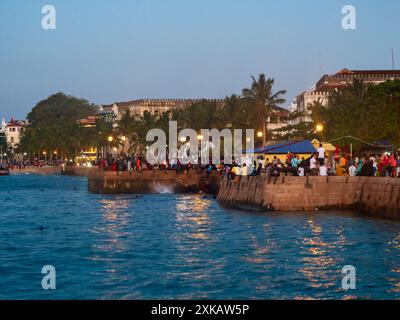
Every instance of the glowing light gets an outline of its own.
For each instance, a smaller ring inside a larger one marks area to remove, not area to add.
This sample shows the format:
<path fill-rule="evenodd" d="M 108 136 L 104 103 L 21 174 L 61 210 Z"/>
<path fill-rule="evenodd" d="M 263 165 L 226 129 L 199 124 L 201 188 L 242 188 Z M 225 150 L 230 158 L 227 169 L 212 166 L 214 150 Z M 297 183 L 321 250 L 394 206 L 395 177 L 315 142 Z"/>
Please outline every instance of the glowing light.
<path fill-rule="evenodd" d="M 113 137 L 111 136 L 109 136 L 108 139 L 109 142 L 112 142 L 113 141 Z"/>
<path fill-rule="evenodd" d="M 262 136 L 263 138 L 263 134 L 260 130 L 257 134 L 257 137 L 261 138 Z"/>
<path fill-rule="evenodd" d="M 316 127 L 317 132 L 322 132 L 324 130 L 324 126 L 322 124 L 318 124 Z"/>
<path fill-rule="evenodd" d="M 202 135 L 198 135 L 197 138 L 197 139 L 201 141 L 201 139 L 202 141 L 204 137 Z"/>

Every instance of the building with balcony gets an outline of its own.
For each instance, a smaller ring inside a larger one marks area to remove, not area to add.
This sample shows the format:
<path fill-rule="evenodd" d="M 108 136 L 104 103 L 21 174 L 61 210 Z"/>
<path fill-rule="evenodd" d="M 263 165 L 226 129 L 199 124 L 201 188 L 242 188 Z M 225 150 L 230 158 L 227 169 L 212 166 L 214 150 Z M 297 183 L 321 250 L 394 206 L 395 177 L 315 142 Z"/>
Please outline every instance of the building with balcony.
<path fill-rule="evenodd" d="M 400 70 L 355 70 L 343 69 L 332 75 L 324 75 L 309 91 L 305 91 L 298 95 L 292 105 L 292 115 L 290 122 L 291 125 L 296 125 L 303 122 L 312 122 L 311 111 L 308 109 L 311 104 L 318 101 L 324 106 L 328 105 L 330 95 L 335 91 L 339 91 L 344 88 L 353 85 L 354 79 L 361 80 L 368 85 L 376 85 L 391 80 L 400 79 Z"/>

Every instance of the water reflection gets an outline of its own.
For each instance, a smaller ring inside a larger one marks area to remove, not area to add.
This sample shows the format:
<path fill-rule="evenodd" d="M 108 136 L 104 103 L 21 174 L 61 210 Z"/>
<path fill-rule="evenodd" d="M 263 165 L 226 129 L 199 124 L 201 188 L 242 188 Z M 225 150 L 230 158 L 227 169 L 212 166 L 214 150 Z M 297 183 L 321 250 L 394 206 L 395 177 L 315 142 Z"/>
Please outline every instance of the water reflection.
<path fill-rule="evenodd" d="M 324 240 L 323 230 L 322 226 L 315 221 L 313 217 L 309 217 L 305 225 L 305 229 L 309 231 L 305 233 L 305 235 L 301 242 L 300 251 L 301 261 L 304 265 L 299 271 L 303 274 L 310 287 L 314 289 L 319 288 L 325 288 L 323 289 L 333 288 L 338 286 L 337 279 L 337 273 L 333 272 L 335 269 L 340 270 L 339 267 L 342 261 L 335 252 L 338 252 L 340 248 L 346 241 L 342 229 L 337 229 L 335 234 L 336 240 L 328 242 Z"/>
<path fill-rule="evenodd" d="M 173 255 L 170 266 L 171 270 L 166 275 L 167 282 L 175 282 L 180 281 L 191 283 L 193 287 L 200 290 L 209 283 L 215 270 L 222 269 L 224 265 L 222 261 L 225 257 L 217 257 L 214 259 L 210 259 L 212 252 L 212 245 L 215 241 L 215 237 L 212 234 L 213 222 L 210 216 L 214 210 L 210 208 L 213 202 L 200 196 L 186 195 L 182 195 L 177 198 L 175 206 L 172 210 L 175 214 L 175 224 L 173 233 L 170 235 L 173 246 Z M 193 294 L 181 296 L 185 299 L 194 298 Z M 205 294 L 204 298 L 208 297 Z"/>
<path fill-rule="evenodd" d="M 251 225 L 249 228 L 249 232 L 252 232 L 249 236 L 250 236 L 251 246 L 251 250 L 246 254 L 245 259 L 248 262 L 258 264 L 266 264 L 271 262 L 269 255 L 272 251 L 277 250 L 276 242 L 270 234 L 271 224 L 263 224 L 263 234 L 262 238 L 265 240 L 259 240 L 257 236 L 253 232 Z"/>
<path fill-rule="evenodd" d="M 208 210 L 212 202 L 199 196 L 194 197 L 190 196 L 182 196 L 179 200 L 176 205 L 176 214 L 177 228 L 184 233 L 181 235 L 176 235 L 183 238 L 188 237 L 195 239 L 206 240 L 210 238 L 209 231 L 210 224 L 211 224 L 209 215 L 208 214 Z"/>
<path fill-rule="evenodd" d="M 100 262 L 104 265 L 103 269 L 92 273 L 99 278 L 99 286 L 106 286 L 115 287 L 115 284 L 121 284 L 130 279 L 131 276 L 121 263 L 120 256 L 129 250 L 126 239 L 133 236 L 129 231 L 129 227 L 132 222 L 132 215 L 129 208 L 133 200 L 116 197 L 114 198 L 104 198 L 99 200 L 99 213 L 102 217 L 97 224 L 92 227 L 90 231 L 94 239 L 96 239 L 92 245 L 92 253 L 87 259 L 94 262 Z M 103 298 L 108 299 L 113 298 L 117 292 L 113 289 L 110 289 Z"/>
<path fill-rule="evenodd" d="M 391 267 L 391 273 L 386 279 L 392 286 L 393 287 L 388 290 L 389 293 L 400 293 L 400 266 L 396 260 L 391 260 L 386 263 L 389 263 Z M 386 250 L 391 254 L 396 255 L 398 255 L 400 250 L 400 233 L 399 233 L 395 235 L 391 241 L 389 241 L 388 246 Z"/>

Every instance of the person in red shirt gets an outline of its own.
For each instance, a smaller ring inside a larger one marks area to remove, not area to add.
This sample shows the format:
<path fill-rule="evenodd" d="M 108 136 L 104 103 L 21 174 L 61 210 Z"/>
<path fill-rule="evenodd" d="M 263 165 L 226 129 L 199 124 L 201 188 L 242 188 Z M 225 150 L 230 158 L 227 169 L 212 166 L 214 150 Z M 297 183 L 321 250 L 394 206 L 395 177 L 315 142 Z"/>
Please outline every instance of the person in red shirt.
<path fill-rule="evenodd" d="M 115 160 L 113 160 L 111 167 L 112 171 L 117 171 L 117 164 Z"/>

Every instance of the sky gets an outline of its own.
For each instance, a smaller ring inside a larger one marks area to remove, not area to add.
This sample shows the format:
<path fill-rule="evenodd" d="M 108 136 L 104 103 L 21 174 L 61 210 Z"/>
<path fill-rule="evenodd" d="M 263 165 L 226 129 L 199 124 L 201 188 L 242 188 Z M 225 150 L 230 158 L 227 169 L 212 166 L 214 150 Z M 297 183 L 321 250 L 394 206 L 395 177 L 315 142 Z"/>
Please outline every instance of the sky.
<path fill-rule="evenodd" d="M 315 0 L 117 0 L 0 0 L 0 117 L 22 119 L 40 101 L 59 91 L 100 104 L 144 98 L 223 98 L 234 93 L 240 94 L 242 89 L 251 85 L 251 76 L 263 73 L 275 80 L 274 90 L 287 90 L 285 107 L 298 94 L 308 89 L 325 73 L 333 74 L 343 68 L 356 69 L 392 69 L 391 50 L 395 52 L 396 67 L 400 70 L 400 0 L 331 0 L 327 1 Z M 342 29 L 342 7 L 346 5 L 353 5 L 356 10 L 356 30 Z M 56 10 L 56 30 L 42 29 L 42 8 L 46 5 L 53 5 Z"/>

